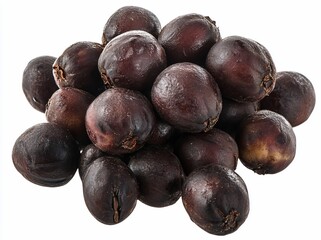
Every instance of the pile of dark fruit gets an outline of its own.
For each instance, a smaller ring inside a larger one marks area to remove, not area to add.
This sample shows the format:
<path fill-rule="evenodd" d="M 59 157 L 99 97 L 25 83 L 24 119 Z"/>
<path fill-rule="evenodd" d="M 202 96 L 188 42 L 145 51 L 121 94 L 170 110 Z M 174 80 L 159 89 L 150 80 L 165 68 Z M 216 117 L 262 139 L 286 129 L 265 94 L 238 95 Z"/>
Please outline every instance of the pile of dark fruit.
<path fill-rule="evenodd" d="M 225 235 L 236 231 L 245 221 L 249 212 L 249 194 L 245 183 L 235 171 L 239 159 L 248 168 L 259 174 L 274 174 L 283 170 L 294 160 L 296 149 L 296 138 L 292 128 L 308 120 L 315 104 L 315 93 L 311 82 L 301 73 L 290 71 L 277 72 L 271 56 L 267 49 L 256 41 L 240 36 L 221 37 L 219 29 L 211 19 L 198 14 L 188 14 L 177 17 L 161 28 L 158 18 L 148 10 L 139 7 L 127 6 L 116 11 L 108 20 L 103 29 L 102 43 L 88 42 L 78 42 L 66 48 L 59 57 L 41 56 L 30 61 L 24 70 L 22 86 L 25 96 L 34 108 L 45 113 L 47 122 L 34 125 L 19 136 L 13 147 L 12 158 L 16 169 L 28 180 L 39 185 L 52 187 L 61 186 L 71 180 L 77 170 L 82 181 L 84 201 L 90 212 L 98 221 L 109 225 L 120 223 L 132 213 L 138 200 L 150 206 L 161 207 L 172 205 L 181 197 L 184 206 L 192 221 L 207 232 L 218 235 Z"/>

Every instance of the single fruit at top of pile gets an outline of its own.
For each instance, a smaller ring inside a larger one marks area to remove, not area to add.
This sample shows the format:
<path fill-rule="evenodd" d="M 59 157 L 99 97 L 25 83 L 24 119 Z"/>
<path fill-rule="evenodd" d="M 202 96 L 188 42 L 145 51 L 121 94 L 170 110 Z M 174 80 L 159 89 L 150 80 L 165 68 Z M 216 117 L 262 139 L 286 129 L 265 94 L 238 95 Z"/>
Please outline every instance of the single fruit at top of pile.
<path fill-rule="evenodd" d="M 144 8 L 136 6 L 125 6 L 120 8 L 111 15 L 104 26 L 102 40 L 103 45 L 105 45 L 111 40 L 115 37 L 125 32 L 132 30 L 142 30 L 151 34 L 157 39 L 159 33 L 161 29 L 161 25 L 159 20 L 155 14 L 148 10 Z"/>
<path fill-rule="evenodd" d="M 209 18 L 199 14 L 185 14 L 174 19 L 165 25 L 162 29 L 158 37 L 158 40 L 165 50 L 169 64 L 180 62 L 191 62 L 196 63 L 202 66 L 204 65 L 207 53 L 212 46 L 221 39 L 219 29 L 214 21 Z"/>

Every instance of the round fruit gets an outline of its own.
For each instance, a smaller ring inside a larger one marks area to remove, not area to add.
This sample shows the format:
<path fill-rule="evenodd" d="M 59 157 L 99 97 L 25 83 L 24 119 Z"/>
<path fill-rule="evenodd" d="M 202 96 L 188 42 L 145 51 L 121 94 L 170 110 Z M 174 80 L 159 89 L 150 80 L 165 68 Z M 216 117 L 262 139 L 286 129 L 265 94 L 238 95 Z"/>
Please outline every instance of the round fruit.
<path fill-rule="evenodd" d="M 67 87 L 56 91 L 49 100 L 47 105 L 45 114 L 48 122 L 55 123 L 69 130 L 73 136 L 80 144 L 84 146 L 90 143 L 90 141 L 86 131 L 85 124 L 85 117 L 87 109 L 91 103 L 94 99 L 94 96 L 86 92 L 79 89 Z"/>
<path fill-rule="evenodd" d="M 98 67 L 105 85 L 108 87 L 116 86 L 141 91 L 149 91 L 156 77 L 167 65 L 166 55 L 163 48 L 152 35 L 146 32 L 138 30 L 134 30 L 123 33 L 111 40 L 105 47 L 98 60 Z"/>
<path fill-rule="evenodd" d="M 125 32 L 132 30 L 142 30 L 152 34 L 156 39 L 161 29 L 161 25 L 156 15 L 150 11 L 144 8 L 136 6 L 125 6 L 120 8 L 110 16 L 105 25 L 103 30 L 102 41 L 103 45 L 105 45 L 115 37 Z"/>
<path fill-rule="evenodd" d="M 276 82 L 275 87 L 271 94 L 260 101 L 260 108 L 270 110 L 278 113 L 285 117 L 291 124 L 294 127 L 299 125 L 306 121 L 310 116 L 313 110 L 315 105 L 316 99 L 314 88 L 312 84 L 309 79 L 300 73 L 291 71 L 285 71 L 276 73 Z"/>
<path fill-rule="evenodd" d="M 209 17 L 205 17 L 199 14 L 185 14 L 187 15 L 182 15 L 174 19 L 165 25 L 162 29 L 157 39 L 164 48 L 166 52 L 169 63 L 186 62 L 190 62 L 197 63 L 203 65 L 205 62 L 206 56 L 211 47 L 218 41 L 220 40 L 220 33 L 218 27 L 216 27 L 215 22 L 210 19 Z"/>
<path fill-rule="evenodd" d="M 139 200 L 150 206 L 157 207 L 165 207 L 173 204 L 181 197 L 181 188 L 184 181 L 184 175 L 182 167 L 177 157 L 167 149 L 150 146 L 137 151 L 131 158 L 128 165 L 135 175 L 138 182 L 140 191 Z"/>
<path fill-rule="evenodd" d="M 66 48 L 62 54 L 57 58 L 53 65 L 53 72 L 57 85 L 61 88 L 65 87 L 69 87 L 78 88 L 88 92 L 96 96 L 100 94 L 105 88 L 98 69 L 97 65 L 99 56 L 103 50 L 103 46 L 101 44 L 93 42 L 84 41 L 82 42 L 77 42 L 73 44 Z"/>
<path fill-rule="evenodd" d="M 184 63 L 177 63 L 168 67 L 159 74 L 154 83 L 151 92 L 151 96 L 152 102 L 156 110 L 159 114 L 161 118 L 176 128 L 185 132 L 198 132 L 207 131 L 213 128 L 219 117 L 222 107 L 222 100 L 220 91 L 212 76 L 203 68 L 195 64 L 186 62 Z"/>
<path fill-rule="evenodd" d="M 46 108 L 46 104 L 51 96 L 58 88 L 53 75 L 52 70 L 52 66 L 56 58 L 51 56 L 41 56 L 31 60 L 24 69 L 22 81 L 22 88 L 25 96 L 32 107 L 37 110 L 44 113 Z"/>
<path fill-rule="evenodd" d="M 112 225 L 120 223 L 130 215 L 136 206 L 138 195 L 138 186 L 134 175 L 124 162 L 115 157 L 105 156 L 97 159 L 89 166 L 83 178 L 83 194 L 86 205 L 91 214 L 99 221 L 105 224 Z"/>
<path fill-rule="evenodd" d="M 235 171 L 237 165 L 238 157 L 238 147 L 234 139 L 224 131 L 214 128 L 209 131 L 205 133 L 187 134 L 182 135 L 175 143 L 174 153 L 177 155 L 181 162 L 186 175 L 190 174 L 192 171 L 202 166 L 209 164 L 216 164 L 225 166 Z"/>
<path fill-rule="evenodd" d="M 250 39 L 238 36 L 229 36 L 216 43 L 209 51 L 206 61 L 206 68 L 213 76 L 220 88 L 223 97 L 242 102 L 255 102 L 260 100 L 269 94 L 273 90 L 275 83 L 275 78 L 276 70 L 271 57 L 267 49 L 257 42 Z"/>
<path fill-rule="evenodd" d="M 29 128 L 17 138 L 12 151 L 12 158 L 15 168 L 29 181 L 38 185 L 50 187 L 55 187 L 64 185 L 71 180 L 77 170 L 80 153 L 77 143 L 69 132 L 56 124 L 48 123 L 40 123 Z"/>
<path fill-rule="evenodd" d="M 93 144 L 94 144 L 101 150 L 113 155 L 125 154 L 136 151 L 143 146 L 149 137 L 156 121 L 152 106 L 145 96 L 137 91 L 121 88 L 112 88 L 106 90 L 93 101 L 87 110 L 85 121 L 87 132 Z"/>
<path fill-rule="evenodd" d="M 244 182 L 240 176 L 232 170 L 228 168 L 218 165 L 212 164 L 200 168 L 191 173 L 187 178 L 182 189 L 182 199 L 184 206 L 192 221 L 201 228 L 209 233 L 217 235 L 226 235 L 235 232 L 245 221 L 249 213 L 249 198 L 247 188 Z"/>
<path fill-rule="evenodd" d="M 267 110 L 260 110 L 250 115 L 242 121 L 239 127 L 236 139 L 239 149 L 239 158 L 244 165 L 258 174 L 272 174 L 277 173 L 285 169 L 294 159 L 296 151 L 296 138 L 291 125 L 284 117 L 277 113 Z"/>

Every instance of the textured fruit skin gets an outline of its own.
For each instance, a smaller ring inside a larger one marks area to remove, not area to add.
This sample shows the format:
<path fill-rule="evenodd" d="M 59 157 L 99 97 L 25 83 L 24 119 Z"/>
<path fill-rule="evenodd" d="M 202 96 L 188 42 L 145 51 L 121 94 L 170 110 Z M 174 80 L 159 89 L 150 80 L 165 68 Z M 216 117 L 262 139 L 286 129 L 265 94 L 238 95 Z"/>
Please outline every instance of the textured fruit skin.
<path fill-rule="evenodd" d="M 205 165 L 210 164 L 217 164 L 222 165 L 231 169 L 235 170 L 237 166 L 238 156 L 238 147 L 234 139 L 230 135 L 223 131 L 216 128 L 214 128 L 209 131 L 205 133 L 187 134 L 182 135 L 175 143 L 174 152 L 178 157 L 182 164 L 185 174 L 188 175 L 194 170 Z"/>
<path fill-rule="evenodd" d="M 40 56 L 33 59 L 28 63 L 24 70 L 22 80 L 22 88 L 25 96 L 32 107 L 37 110 L 44 113 L 46 108 L 46 104 L 51 96 L 58 88 L 52 73 L 52 66 L 56 58 L 51 56 Z"/>
<path fill-rule="evenodd" d="M 156 77 L 167 65 L 165 50 L 163 48 L 151 34 L 140 30 L 134 30 L 123 33 L 111 40 L 105 47 L 98 60 L 98 67 L 102 78 L 107 88 L 115 86 L 141 91 L 149 91 Z"/>
<path fill-rule="evenodd" d="M 144 95 L 137 91 L 121 88 L 112 88 L 106 90 L 93 101 L 87 110 L 85 120 L 86 128 L 88 135 L 94 145 L 95 144 L 101 150 L 113 155 L 117 155 L 129 153 L 136 151 L 144 145 L 149 137 L 154 126 L 156 119 L 151 103 L 148 100 Z"/>
<path fill-rule="evenodd" d="M 56 187 L 64 185 L 70 181 L 74 175 L 77 169 L 80 155 L 77 143 L 69 132 L 63 128 L 55 124 L 49 123 L 40 123 L 29 128 L 18 137 L 13 147 L 12 154 L 12 159 L 15 167 L 20 174 L 32 183 L 42 186 L 52 187 Z"/>
<path fill-rule="evenodd" d="M 134 175 L 124 162 L 117 158 L 116 157 L 104 156 L 93 161 L 89 166 L 83 178 L 83 193 L 86 206 L 92 215 L 99 221 L 108 225 L 112 225 L 120 223 L 130 215 L 136 206 L 138 194 L 138 185 Z"/>
<path fill-rule="evenodd" d="M 226 98 L 241 102 L 255 102 L 260 100 L 269 94 L 273 90 L 275 83 L 275 77 L 276 71 L 274 63 L 271 56 L 266 48 L 257 42 L 250 39 L 238 36 L 230 36 L 223 39 L 217 43 L 209 50 L 206 61 L 206 68 L 213 76 L 220 88 L 223 97 Z"/>
<path fill-rule="evenodd" d="M 125 32 L 132 30 L 142 30 L 147 32 L 151 34 L 156 38 L 157 38 L 161 29 L 161 25 L 159 20 L 155 14 L 148 10 L 144 8 L 136 6 L 125 6 L 120 8 L 111 15 L 104 26 L 102 40 L 103 45 L 105 45 L 111 40 L 115 37 Z"/>
<path fill-rule="evenodd" d="M 296 137 L 291 125 L 284 117 L 277 113 L 267 110 L 260 110 L 250 115 L 242 121 L 239 127 L 236 139 L 239 149 L 239 158 L 244 165 L 258 174 L 272 174 L 277 173 L 285 169 L 294 159 L 296 151 Z"/>
<path fill-rule="evenodd" d="M 222 108 L 222 99 L 220 91 L 216 83 L 210 74 L 203 68 L 195 64 L 186 62 L 184 63 L 177 63 L 169 66 L 159 74 L 154 83 L 151 92 L 151 100 L 156 110 L 162 119 L 183 132 L 197 132 L 208 131 L 214 126 L 217 121 Z"/>
<path fill-rule="evenodd" d="M 82 90 L 74 88 L 67 87 L 65 88 L 59 89 L 52 95 L 47 104 L 46 109 L 45 115 L 48 122 L 55 123 L 69 130 L 72 135 L 80 144 L 84 146 L 90 143 L 90 140 L 87 134 L 85 124 L 85 117 L 87 109 L 91 103 L 95 98 L 94 96 Z"/>
<path fill-rule="evenodd" d="M 285 117 L 289 121 L 293 127 L 300 125 L 308 119 L 313 111 L 315 105 L 316 99 L 314 88 L 310 80 L 305 76 L 300 73 L 291 71 L 283 71 L 281 72 L 277 72 L 276 77 L 276 82 L 274 90 L 266 97 L 260 101 L 260 108 L 270 110 L 278 113 Z"/>
<path fill-rule="evenodd" d="M 217 235 L 226 235 L 234 232 L 244 223 L 248 216 L 249 212 L 249 197 L 246 185 L 241 177 L 231 169 L 215 164 L 211 164 L 200 168 L 194 171 L 187 177 L 182 190 L 182 200 L 185 208 L 192 221 L 206 232 Z"/>
<path fill-rule="evenodd" d="M 211 47 L 218 41 L 221 39 L 219 30 L 216 26 L 214 21 L 213 21 L 208 17 L 193 13 L 179 16 L 168 23 L 163 27 L 158 37 L 158 40 L 165 50 L 167 55 L 168 61 L 171 64 L 179 62 L 191 62 L 196 63 L 202 65 L 205 63 L 206 56 Z"/>
<path fill-rule="evenodd" d="M 73 44 L 66 48 L 63 52 L 56 60 L 53 65 L 53 73 L 55 80 L 57 84 L 60 88 L 69 87 L 77 88 L 88 92 L 96 96 L 106 89 L 105 88 L 98 69 L 97 65 L 99 56 L 103 50 L 103 46 L 99 43 L 86 41 L 78 42 Z"/>
<path fill-rule="evenodd" d="M 135 175 L 138 182 L 140 191 L 139 200 L 150 206 L 157 207 L 164 207 L 172 205 L 180 198 L 182 185 L 184 181 L 184 175 L 182 167 L 178 158 L 172 152 L 165 148 L 156 147 L 152 146 L 148 146 L 138 151 L 131 157 L 128 165 Z"/>

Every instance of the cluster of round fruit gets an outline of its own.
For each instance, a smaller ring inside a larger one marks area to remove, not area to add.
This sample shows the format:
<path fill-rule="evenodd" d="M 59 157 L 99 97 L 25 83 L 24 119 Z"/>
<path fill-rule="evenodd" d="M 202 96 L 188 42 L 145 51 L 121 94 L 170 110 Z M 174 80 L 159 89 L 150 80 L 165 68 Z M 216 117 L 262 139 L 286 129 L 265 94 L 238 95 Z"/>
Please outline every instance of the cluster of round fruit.
<path fill-rule="evenodd" d="M 244 180 L 235 172 L 238 160 L 258 174 L 272 174 L 282 171 L 293 161 L 296 149 L 296 139 L 292 128 L 307 120 L 315 106 L 315 93 L 311 82 L 303 75 L 297 72 L 277 72 L 271 56 L 267 49 L 256 41 L 240 36 L 221 37 L 219 29 L 211 19 L 198 14 L 188 14 L 177 17 L 161 28 L 158 18 L 146 9 L 134 6 L 127 6 L 117 10 L 108 20 L 103 29 L 102 43 L 90 42 L 78 42 L 68 47 L 59 57 L 41 56 L 30 61 L 24 70 L 22 86 L 25 96 L 34 108 L 44 113 L 48 122 L 34 125 L 19 136 L 13 147 L 12 157 L 16 169 L 29 181 L 44 186 L 62 186 L 71 180 L 78 168 L 82 183 L 85 203 L 92 215 L 103 224 L 116 224 L 127 218 L 135 208 L 137 200 L 154 207 L 164 207 L 173 204 L 181 197 L 184 206 L 192 221 L 207 232 L 218 235 L 225 235 L 236 231 L 247 218 L 249 211 L 249 195 Z"/>

